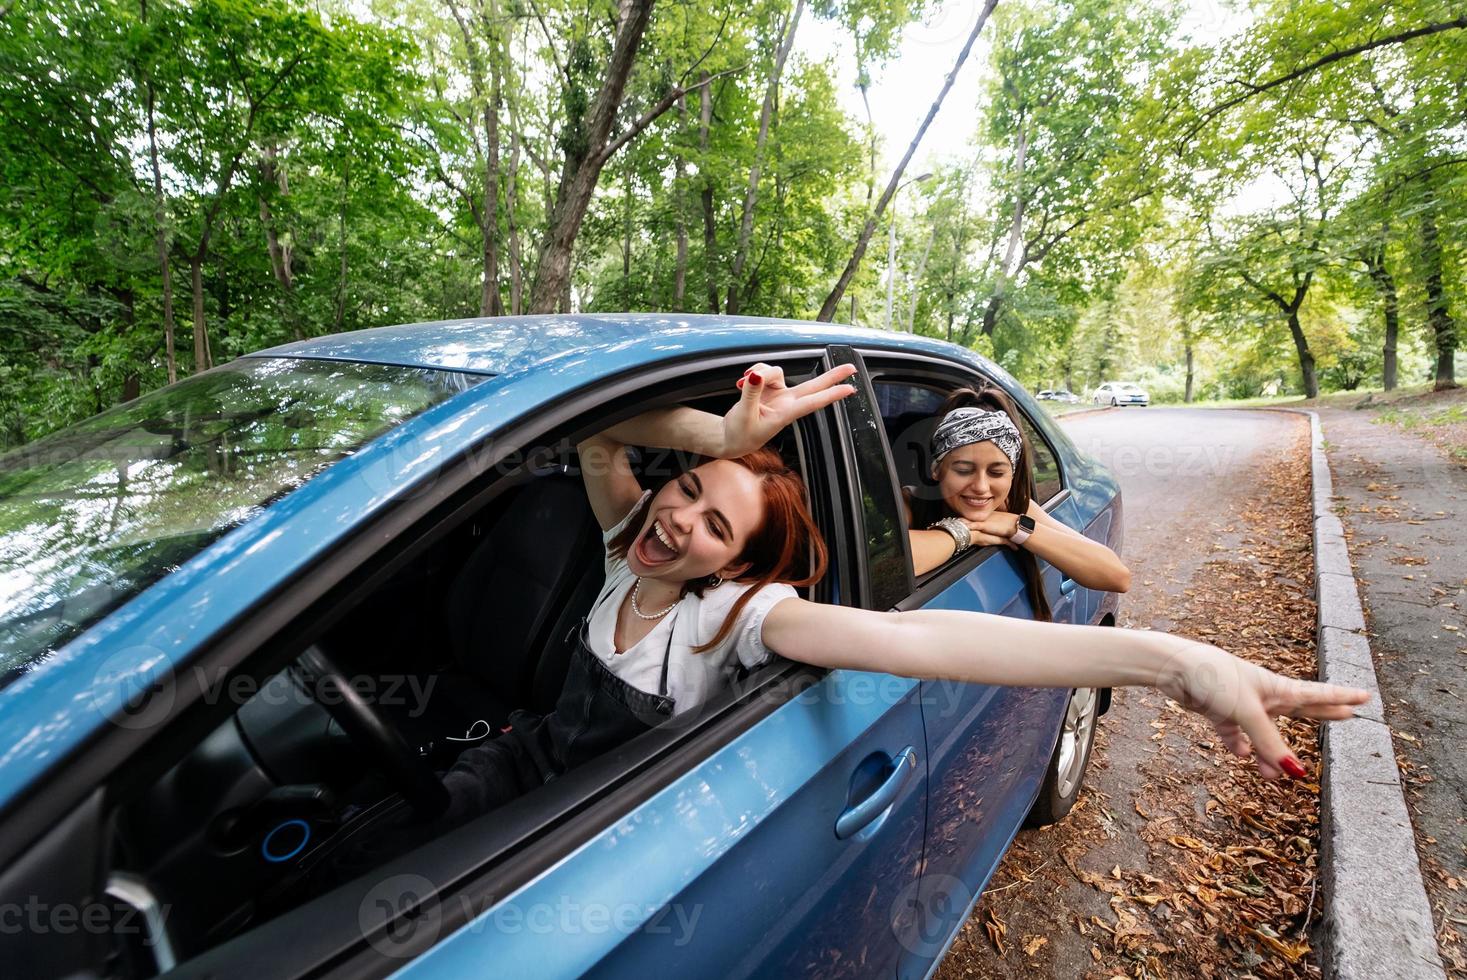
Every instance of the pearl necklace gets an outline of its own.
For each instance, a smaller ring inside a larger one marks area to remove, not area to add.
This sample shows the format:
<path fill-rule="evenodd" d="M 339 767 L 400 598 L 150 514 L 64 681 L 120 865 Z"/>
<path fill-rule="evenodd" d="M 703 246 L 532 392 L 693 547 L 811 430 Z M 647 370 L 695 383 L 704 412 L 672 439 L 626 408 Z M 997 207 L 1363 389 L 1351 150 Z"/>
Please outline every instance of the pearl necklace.
<path fill-rule="evenodd" d="M 642 612 L 637 601 L 641 579 L 638 577 L 631 593 L 631 604 L 634 614 L 644 620 L 658 620 L 675 609 L 682 599 L 675 601 L 664 609 L 654 614 L 647 614 Z"/>

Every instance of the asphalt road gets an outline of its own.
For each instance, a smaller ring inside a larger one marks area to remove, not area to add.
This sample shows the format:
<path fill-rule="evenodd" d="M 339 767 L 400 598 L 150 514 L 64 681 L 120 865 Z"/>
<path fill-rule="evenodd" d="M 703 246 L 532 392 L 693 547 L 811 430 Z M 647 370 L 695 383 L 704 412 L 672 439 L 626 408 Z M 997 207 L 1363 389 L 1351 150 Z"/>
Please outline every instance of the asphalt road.
<path fill-rule="evenodd" d="M 1181 628 L 1163 615 L 1205 562 L 1242 541 L 1238 505 L 1262 491 L 1262 467 L 1295 447 L 1308 422 L 1286 413 L 1160 408 L 1125 408 L 1065 418 L 1062 425 L 1079 447 L 1109 467 L 1122 484 L 1125 534 L 1122 555 L 1134 574 L 1132 589 L 1119 603 L 1120 625 L 1160 629 Z M 1060 977 L 1107 976 L 1092 959 L 1092 938 L 1079 934 L 1075 920 L 1115 920 L 1105 896 L 1063 872 L 1058 880 L 1042 877 L 985 898 L 943 967 L 940 977 Z M 1073 867 L 1104 876 L 1114 867 L 1145 870 L 1154 860 L 1139 832 L 1146 822 L 1137 811 L 1136 788 L 1156 776 L 1155 721 L 1166 716 L 1162 697 L 1137 689 L 1117 692 L 1111 711 L 1102 720 L 1086 785 L 1092 814 L 1099 812 L 1101 832 L 1080 844 L 1063 829 L 1020 832 L 1031 868 L 1010 868 L 1019 874 L 1047 864 L 1049 873 L 1069 862 L 1077 846 L 1086 848 Z M 979 920 L 991 910 L 1006 926 L 1010 944 L 1005 956 L 997 956 Z M 1024 955 L 1025 936 L 1037 952 Z M 1199 790 L 1198 809 L 1207 795 Z"/>

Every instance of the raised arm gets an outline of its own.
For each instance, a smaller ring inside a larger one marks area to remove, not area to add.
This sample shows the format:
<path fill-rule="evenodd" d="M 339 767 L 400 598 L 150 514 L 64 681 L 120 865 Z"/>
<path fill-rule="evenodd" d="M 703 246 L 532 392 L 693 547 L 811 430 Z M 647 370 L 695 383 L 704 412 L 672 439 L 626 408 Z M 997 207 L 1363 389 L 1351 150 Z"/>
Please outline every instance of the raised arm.
<path fill-rule="evenodd" d="M 794 421 L 855 392 L 853 387 L 842 383 L 857 371 L 851 364 L 837 367 L 793 388 L 786 388 L 782 369 L 761 362 L 748 369 L 736 383 L 741 396 L 724 417 L 681 406 L 659 407 L 607 428 L 577 445 L 583 480 L 592 509 L 601 528 L 606 531 L 626 516 L 643 491 L 625 456 L 626 445 L 678 450 L 713 458 L 735 458 L 759 448 Z"/>
<path fill-rule="evenodd" d="M 1353 707 L 1369 699 L 1366 691 L 1285 678 L 1210 646 L 1158 632 L 1047 623 L 979 613 L 944 610 L 873 612 L 788 598 L 775 605 L 763 622 L 763 644 L 787 658 L 824 667 L 876 671 L 917 678 L 1031 687 L 1097 687 L 1150 686 L 1210 719 L 1231 751 L 1244 758 L 1256 747 L 1262 775 L 1273 779 L 1296 760 L 1280 736 L 1274 720 L 1279 715 L 1335 720 L 1353 717 Z"/>

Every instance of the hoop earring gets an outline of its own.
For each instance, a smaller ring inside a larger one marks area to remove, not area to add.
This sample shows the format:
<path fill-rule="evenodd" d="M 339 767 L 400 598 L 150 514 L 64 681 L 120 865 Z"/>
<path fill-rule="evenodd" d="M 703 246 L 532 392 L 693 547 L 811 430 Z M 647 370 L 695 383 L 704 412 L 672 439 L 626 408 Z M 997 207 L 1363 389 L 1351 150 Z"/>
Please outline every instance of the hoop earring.
<path fill-rule="evenodd" d="M 717 588 L 723 584 L 725 580 L 714 573 L 708 577 L 708 584 L 705 584 L 704 591 L 711 591 Z"/>

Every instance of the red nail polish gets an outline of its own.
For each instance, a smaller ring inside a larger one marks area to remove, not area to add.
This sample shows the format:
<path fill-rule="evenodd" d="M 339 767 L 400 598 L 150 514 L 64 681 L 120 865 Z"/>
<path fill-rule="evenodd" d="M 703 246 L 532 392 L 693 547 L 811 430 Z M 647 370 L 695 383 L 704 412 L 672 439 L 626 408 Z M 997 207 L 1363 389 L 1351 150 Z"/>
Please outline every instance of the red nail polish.
<path fill-rule="evenodd" d="M 757 385 L 762 384 L 762 378 L 757 374 L 751 371 L 747 377 L 751 384 Z"/>
<path fill-rule="evenodd" d="M 1280 762 L 1280 767 L 1293 778 L 1306 778 L 1308 774 L 1298 760 L 1291 756 L 1286 756 Z"/>
<path fill-rule="evenodd" d="M 736 388 L 742 388 L 746 380 L 742 378 L 736 382 Z"/>

